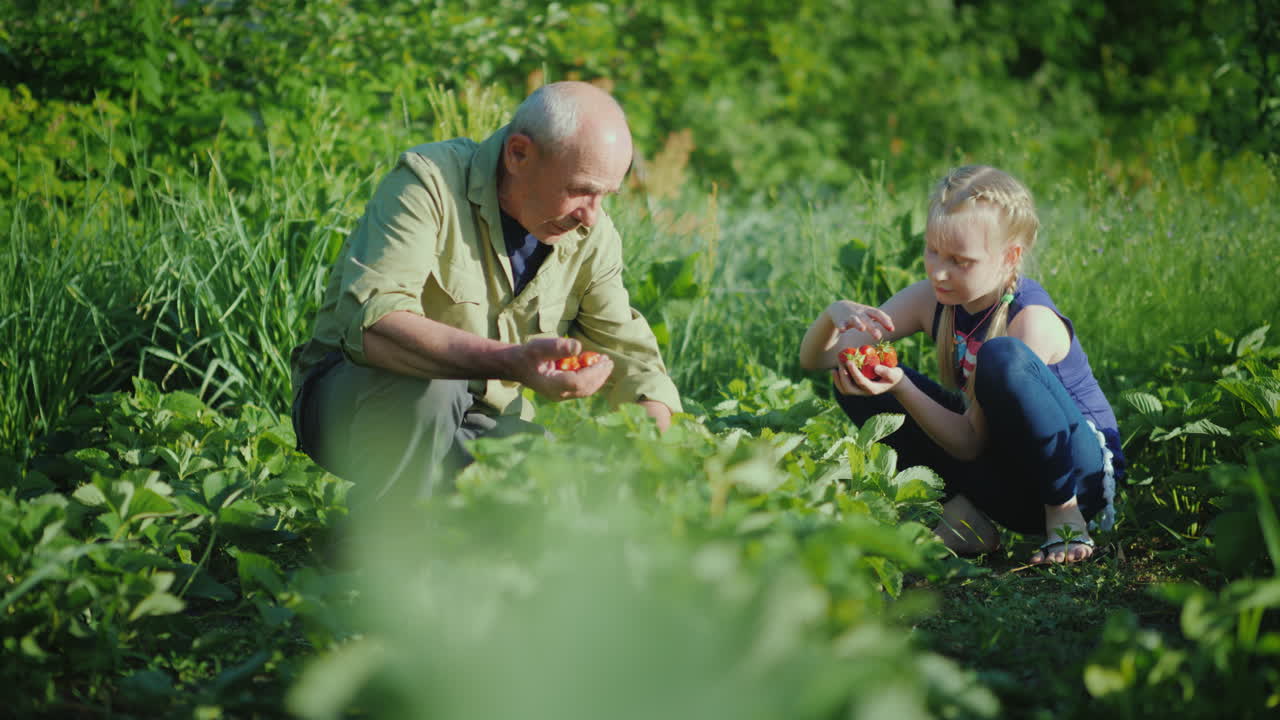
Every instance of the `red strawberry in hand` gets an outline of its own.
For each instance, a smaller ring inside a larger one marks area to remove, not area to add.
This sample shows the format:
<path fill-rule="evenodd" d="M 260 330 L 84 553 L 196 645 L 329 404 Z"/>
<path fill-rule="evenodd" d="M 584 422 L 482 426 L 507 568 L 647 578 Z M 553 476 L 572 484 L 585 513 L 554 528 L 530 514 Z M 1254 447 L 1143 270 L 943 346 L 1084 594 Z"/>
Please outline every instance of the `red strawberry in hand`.
<path fill-rule="evenodd" d="M 886 366 L 892 368 L 898 366 L 898 354 L 896 349 L 887 341 L 883 341 L 877 347 L 881 363 Z"/>
<path fill-rule="evenodd" d="M 858 348 L 846 348 L 840 351 L 839 358 L 841 362 L 850 363 L 865 377 L 870 380 L 879 382 L 884 381 L 876 371 L 877 367 L 883 365 L 890 368 L 898 366 L 898 356 L 897 351 L 887 340 L 875 346 L 869 345 L 864 345 Z"/>
<path fill-rule="evenodd" d="M 871 380 L 879 380 L 879 376 L 875 372 L 875 368 L 879 363 L 879 356 L 876 349 L 870 345 L 864 345 L 859 348 L 846 348 L 839 352 L 840 361 L 851 364 L 865 377 Z"/>
<path fill-rule="evenodd" d="M 880 380 L 879 375 L 875 372 L 875 368 L 880 364 L 880 357 L 876 348 L 870 345 L 863 345 L 858 350 L 861 360 L 858 366 L 864 377 L 874 381 Z"/>

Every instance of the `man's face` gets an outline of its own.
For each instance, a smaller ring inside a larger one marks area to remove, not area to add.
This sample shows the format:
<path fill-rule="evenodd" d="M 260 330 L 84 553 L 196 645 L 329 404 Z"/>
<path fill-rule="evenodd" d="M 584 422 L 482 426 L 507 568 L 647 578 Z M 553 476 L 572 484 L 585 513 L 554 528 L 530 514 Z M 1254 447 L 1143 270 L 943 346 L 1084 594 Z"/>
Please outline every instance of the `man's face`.
<path fill-rule="evenodd" d="M 590 227 L 597 222 L 605 196 L 618 192 L 631 160 L 630 138 L 590 132 L 589 127 L 586 132 L 580 132 L 557 153 L 549 152 L 521 133 L 512 135 L 504 152 L 508 175 L 505 189 L 500 194 L 502 208 L 541 242 L 552 245 L 581 226 Z"/>

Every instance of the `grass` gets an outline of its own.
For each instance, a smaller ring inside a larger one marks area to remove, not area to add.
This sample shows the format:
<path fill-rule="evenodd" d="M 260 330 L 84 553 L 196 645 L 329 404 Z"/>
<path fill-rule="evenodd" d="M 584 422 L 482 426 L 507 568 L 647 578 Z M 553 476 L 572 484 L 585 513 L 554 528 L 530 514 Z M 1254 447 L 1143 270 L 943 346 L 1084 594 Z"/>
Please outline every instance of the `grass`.
<path fill-rule="evenodd" d="M 0 275 L 0 454 L 15 455 L 19 468 L 46 434 L 88 394 L 118 387 L 139 372 L 172 388 L 194 388 L 217 408 L 257 403 L 283 413 L 288 395 L 288 352 L 306 336 L 330 264 L 388 158 L 367 172 L 340 166 L 324 155 L 279 150 L 254 186 L 227 182 L 214 155 L 177 174 L 155 172 L 137 155 L 129 168 L 109 168 L 104 183 L 85 185 L 90 199 L 75 206 L 47 206 L 29 198 L 3 208 L 7 234 Z M 724 399 L 733 380 L 812 379 L 823 396 L 824 378 L 797 369 L 794 351 L 809 322 L 827 303 L 842 296 L 875 304 L 919 275 L 919 239 L 928 185 L 874 176 L 839 192 L 801 187 L 747 198 L 685 186 L 670 200 L 627 191 L 610 208 L 627 244 L 627 282 L 652 322 L 665 328 L 664 355 L 678 388 L 707 407 Z M 1272 270 L 1280 256 L 1275 170 L 1253 159 L 1182 158 L 1168 149 L 1156 152 L 1150 183 L 1132 188 L 1097 173 L 1082 181 L 1040 176 L 1014 151 L 1007 158 L 1039 196 L 1046 236 L 1036 272 L 1072 320 L 1114 405 L 1119 391 L 1153 379 L 1159 348 L 1222 331 L 1233 336 L 1279 317 Z M 1076 568 L 1026 569 L 1031 543 L 1007 534 L 1007 550 L 978 564 L 986 572 L 933 584 L 938 610 L 914 625 L 920 643 L 977 670 L 1012 715 L 1033 717 L 1096 712 L 1080 680 L 1109 614 L 1128 609 L 1147 627 L 1175 633 L 1179 608 L 1152 598 L 1147 588 L 1175 580 L 1217 588 L 1227 581 L 1206 562 L 1212 546 L 1205 533 L 1214 509 L 1184 488 L 1161 483 L 1174 470 L 1203 470 L 1138 457 L 1134 478 L 1155 477 L 1152 484 L 1131 489 L 1118 530 L 1104 536 L 1100 559 Z M 931 368 L 931 345 L 908 342 L 903 361 Z M 479 127 L 493 120 L 453 107 L 453 124 Z"/>
<path fill-rule="evenodd" d="M 1112 612 L 1133 611 L 1145 626 L 1176 636 L 1179 608 L 1153 598 L 1148 590 L 1161 583 L 1199 580 L 1204 572 L 1194 564 L 1170 562 L 1161 557 L 1160 541 L 1132 528 L 1106 535 L 1094 560 L 1077 566 L 1030 568 L 1025 563 L 1037 544 L 1020 540 L 978 562 L 991 573 L 936 588 L 941 598 L 938 612 L 918 624 L 924 645 L 969 667 L 978 668 L 983 679 L 1000 697 L 1007 717 L 1081 717 L 1105 713 L 1105 708 L 1085 692 L 1082 679 L 1086 662 L 1098 647 L 1101 631 Z"/>

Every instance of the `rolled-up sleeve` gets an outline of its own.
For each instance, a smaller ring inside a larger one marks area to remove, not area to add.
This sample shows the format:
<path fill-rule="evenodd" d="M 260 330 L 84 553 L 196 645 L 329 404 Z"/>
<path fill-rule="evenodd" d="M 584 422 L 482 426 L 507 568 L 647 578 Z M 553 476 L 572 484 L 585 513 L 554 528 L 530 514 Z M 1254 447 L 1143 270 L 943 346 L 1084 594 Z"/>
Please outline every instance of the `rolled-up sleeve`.
<path fill-rule="evenodd" d="M 416 157 L 402 157 L 398 165 L 379 185 L 342 258 L 343 290 L 335 310 L 341 346 L 350 359 L 357 364 L 367 364 L 363 346 L 364 331 L 390 313 L 401 310 L 423 315 L 421 294 L 427 277 L 436 267 L 441 226 L 441 208 L 432 184 L 436 181 L 425 161 Z"/>
<path fill-rule="evenodd" d="M 646 319 L 631 307 L 628 293 L 622 281 L 622 263 L 621 240 L 607 219 L 603 225 L 594 230 L 600 235 L 591 239 L 600 252 L 591 264 L 591 275 L 570 333 L 582 341 L 587 348 L 608 354 L 615 361 L 615 369 L 606 388 L 606 399 L 613 405 L 647 399 L 662 402 L 674 412 L 682 411 L 678 390 L 666 371 L 655 336 Z"/>

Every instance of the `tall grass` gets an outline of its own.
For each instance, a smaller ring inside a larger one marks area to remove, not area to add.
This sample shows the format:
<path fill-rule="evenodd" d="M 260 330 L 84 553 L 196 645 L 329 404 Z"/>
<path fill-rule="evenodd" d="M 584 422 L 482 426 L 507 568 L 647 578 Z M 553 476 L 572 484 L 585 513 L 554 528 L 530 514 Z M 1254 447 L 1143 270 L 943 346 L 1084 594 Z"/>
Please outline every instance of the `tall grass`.
<path fill-rule="evenodd" d="M 1280 191 L 1274 169 L 1249 154 L 1223 163 L 1204 155 L 1189 162 L 1176 156 L 1171 145 L 1157 157 L 1151 183 L 1130 192 L 1099 177 L 1088 190 L 1060 190 L 1047 201 L 1046 232 L 1049 242 L 1042 256 L 1042 274 L 1060 293 L 1081 334 L 1105 352 L 1093 361 L 1107 371 L 1131 374 L 1148 369 L 1158 350 L 1173 344 L 1192 342 L 1218 331 L 1236 338 L 1255 327 L 1280 320 L 1280 297 L 1275 290 L 1276 267 L 1280 267 L 1280 212 L 1271 201 Z"/>
<path fill-rule="evenodd" d="M 215 158 L 206 175 L 208 181 L 195 190 L 168 185 L 156 195 L 162 216 L 148 246 L 146 262 L 148 280 L 138 306 L 147 334 L 138 359 L 141 370 L 167 386 L 195 387 L 213 405 L 247 401 L 283 409 L 290 393 L 289 352 L 306 335 L 333 256 L 353 218 L 348 208 L 361 184 L 347 174 L 307 178 L 294 175 L 294 181 L 265 187 L 257 203 L 239 202 L 224 180 Z M 315 201 L 322 180 L 329 192 L 346 190 L 332 205 L 321 207 Z"/>
<path fill-rule="evenodd" d="M 77 208 L 31 198 L 21 199 L 0 213 L 7 237 L 0 251 L 0 403 L 0 456 L 8 452 L 22 459 L 34 440 L 55 426 L 61 418 L 87 392 L 116 385 L 127 376 L 128 348 L 142 337 L 139 329 L 130 320 L 137 291 L 129 282 L 146 248 L 134 238 L 140 224 L 136 211 L 128 206 L 130 193 L 119 188 L 101 188 Z"/>
<path fill-rule="evenodd" d="M 1275 267 L 1280 267 L 1280 212 L 1268 199 L 1280 192 L 1274 168 L 1252 155 L 1219 162 L 1207 154 L 1188 160 L 1178 155 L 1175 139 L 1163 134 L 1152 139 L 1152 178 L 1141 186 L 1109 178 L 1099 168 L 1079 181 L 1035 170 L 1013 151 L 1002 157 L 1036 194 L 1042 221 L 1041 242 L 1027 270 L 1045 285 L 1062 311 L 1071 318 L 1105 386 L 1117 391 L 1131 378 L 1151 370 L 1153 350 L 1220 331 L 1234 337 L 1280 318 L 1280 297 L 1274 290 Z M 762 196 L 708 205 L 706 197 L 689 192 L 660 214 L 623 208 L 619 222 L 629 234 L 630 279 L 641 280 L 651 260 L 698 252 L 715 260 L 700 276 L 697 297 L 664 303 L 656 312 L 670 325 L 672 338 L 666 359 L 680 388 L 704 397 L 759 363 L 791 377 L 799 373 L 794 354 L 805 328 L 827 303 L 841 297 L 878 305 L 894 291 L 922 277 L 923 227 L 929 183 L 918 179 L 909 184 L 872 177 L 842 191 L 800 188 L 782 196 Z M 906 361 L 933 369 L 932 344 L 921 338 L 906 344 Z M 693 234 L 676 232 L 658 220 L 664 215 L 701 229 Z"/>
<path fill-rule="evenodd" d="M 22 461 L 67 412 L 91 393 L 118 389 L 135 373 L 156 380 L 164 389 L 194 389 L 215 407 L 251 402 L 286 411 L 290 394 L 289 352 L 308 336 L 330 266 L 377 181 L 395 159 L 394 151 L 373 157 L 365 168 L 344 164 L 335 148 L 358 126 L 372 146 L 406 148 L 425 140 L 498 127 L 506 111 L 497 94 L 472 88 L 457 96 L 433 85 L 426 90 L 427 117 L 412 117 L 407 109 L 372 123 L 349 119 L 318 91 L 302 129 L 269 121 L 261 130 L 267 163 L 250 173 L 258 179 L 251 185 L 229 179 L 218 154 L 192 158 L 185 168 L 160 170 L 137 152 L 129 152 L 128 127 L 102 121 L 86 127 L 83 156 L 65 160 L 59 172 L 83 179 L 84 197 L 75 202 L 20 200 L 0 209 L 0 220 L 8 229 L 0 272 L 0 368 L 5 369 L 0 384 L 0 453 Z M 107 166 L 96 166 L 91 158 L 106 158 Z"/>
<path fill-rule="evenodd" d="M 0 393 L 0 451 L 26 458 L 34 442 L 88 393 L 117 388 L 129 375 L 142 374 L 169 388 L 195 388 L 215 407 L 251 401 L 284 411 L 289 394 L 289 350 L 308 335 L 330 265 L 371 191 L 394 157 L 371 158 L 368 168 L 340 165 L 328 149 L 351 122 L 318 102 L 304 143 L 299 130 L 263 129 L 269 162 L 252 188 L 226 181 L 218 154 L 195 159 L 181 172 L 160 174 L 135 154 L 129 167 L 81 170 L 102 180 L 77 207 L 54 207 L 20 200 L 3 212 L 7 230 L 0 302 Z M 625 239 L 629 288 L 652 287 L 634 297 L 662 336 L 667 364 L 682 393 L 713 402 L 731 380 L 761 378 L 760 368 L 799 378 L 794 351 L 807 325 L 826 304 L 841 297 L 875 304 L 920 276 L 921 235 L 928 182 L 874 173 L 839 191 L 802 186 L 747 198 L 687 184 L 675 188 L 626 190 L 609 208 Z M 1155 140 L 1150 182 L 1134 191 L 1096 171 L 1080 181 L 1035 171 L 1030 148 L 1006 147 L 997 160 L 1025 178 L 1040 201 L 1045 239 L 1035 272 L 1073 320 L 1105 382 L 1142 368 L 1153 348 L 1219 330 L 1234 335 L 1274 319 L 1280 306 L 1270 288 L 1278 255 L 1275 173 L 1261 161 L 1181 157 L 1174 139 Z M 405 148 L 427 139 L 464 134 L 479 136 L 501 124 L 505 111 L 498 97 L 472 90 L 460 97 L 434 87 L 428 92 L 429 120 L 389 116 L 376 127 L 378 146 L 389 145 L 388 132 Z M 931 368 L 930 344 L 909 341 L 905 361 Z M 663 273 L 674 266 L 687 271 L 679 289 Z M 85 141 L 115 142 L 107 129 Z"/>

